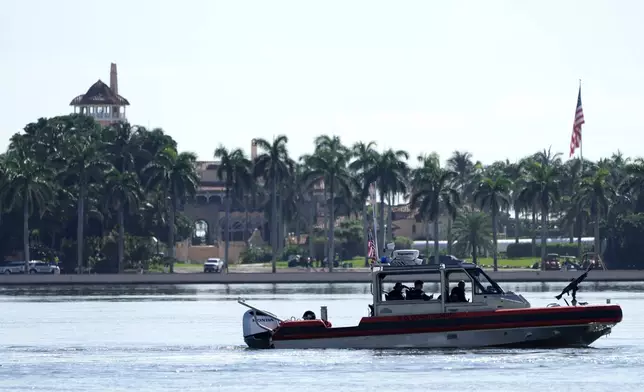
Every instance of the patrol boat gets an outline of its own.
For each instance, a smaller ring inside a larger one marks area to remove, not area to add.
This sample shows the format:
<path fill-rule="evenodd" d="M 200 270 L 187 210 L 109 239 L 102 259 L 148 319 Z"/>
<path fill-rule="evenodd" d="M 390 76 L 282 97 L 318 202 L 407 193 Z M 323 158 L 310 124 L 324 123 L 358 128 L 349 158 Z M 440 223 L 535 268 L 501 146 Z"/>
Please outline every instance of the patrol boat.
<path fill-rule="evenodd" d="M 305 312 L 304 319 L 283 320 L 271 313 L 257 308 L 240 299 L 239 303 L 249 308 L 243 315 L 243 337 L 249 348 L 260 349 L 350 348 L 355 349 L 420 348 L 473 348 L 488 347 L 537 348 L 586 347 L 610 332 L 613 327 L 622 320 L 622 311 L 619 305 L 605 305 L 589 306 L 576 300 L 578 285 L 585 279 L 589 270 L 570 283 L 556 298 L 561 300 L 564 295 L 572 293 L 571 305 L 564 298 L 565 304 L 553 303 L 545 307 L 533 308 L 522 295 L 505 291 L 480 268 L 472 263 L 429 265 L 417 265 L 411 258 L 406 262 L 399 258 L 395 264 L 374 264 L 371 269 L 373 302 L 369 306 L 369 316 L 362 318 L 357 326 L 335 327 L 327 320 L 327 307 L 321 307 L 321 318 L 317 319 L 312 311 Z M 423 281 L 427 295 L 434 289 L 431 299 L 409 300 L 389 300 L 385 288 L 389 289 L 397 282 L 412 282 Z M 450 295 L 450 287 L 464 284 L 469 287 L 467 298 Z"/>

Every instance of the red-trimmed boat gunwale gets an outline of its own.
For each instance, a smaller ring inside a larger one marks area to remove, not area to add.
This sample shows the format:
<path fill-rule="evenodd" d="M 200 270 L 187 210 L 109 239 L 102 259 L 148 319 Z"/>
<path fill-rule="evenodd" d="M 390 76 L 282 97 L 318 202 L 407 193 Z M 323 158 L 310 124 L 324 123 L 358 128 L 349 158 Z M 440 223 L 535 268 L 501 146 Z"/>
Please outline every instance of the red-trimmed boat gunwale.
<path fill-rule="evenodd" d="M 274 332 L 272 337 L 272 341 L 335 338 L 369 336 L 468 331 L 557 326 L 581 326 L 595 323 L 612 325 L 622 321 L 622 311 L 620 305 L 600 305 L 596 306 L 557 307 L 513 309 L 502 309 L 491 311 L 459 312 L 451 313 L 363 317 L 357 326 L 349 327 L 331 327 L 330 323 L 320 320 L 298 321 L 283 321 Z"/>

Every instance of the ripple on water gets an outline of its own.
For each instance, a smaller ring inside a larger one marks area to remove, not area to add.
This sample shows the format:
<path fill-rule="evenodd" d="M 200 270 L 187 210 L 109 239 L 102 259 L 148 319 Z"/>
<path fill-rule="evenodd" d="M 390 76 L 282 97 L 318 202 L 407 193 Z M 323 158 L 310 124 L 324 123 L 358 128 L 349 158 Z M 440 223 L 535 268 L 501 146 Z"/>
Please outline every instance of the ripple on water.
<path fill-rule="evenodd" d="M 445 391 L 482 390 L 543 392 L 556 386 L 557 391 L 641 391 L 644 380 L 640 370 L 644 367 L 644 342 L 640 332 L 644 326 L 644 293 L 584 292 L 584 299 L 596 303 L 609 296 L 623 305 L 625 319 L 608 338 L 603 338 L 590 349 L 531 350 L 482 349 L 476 350 L 250 350 L 245 347 L 240 335 L 240 322 L 244 309 L 232 301 L 243 289 L 235 288 L 232 294 L 210 290 L 201 297 L 199 292 L 187 290 L 190 301 L 168 298 L 160 300 L 158 291 L 150 293 L 154 301 L 140 301 L 133 297 L 121 302 L 92 293 L 92 300 L 79 294 L 73 301 L 43 302 L 31 297 L 29 302 L 19 302 L 3 297 L 0 341 L 0 391 L 156 391 L 255 391 L 259 388 L 268 391 L 282 391 L 305 386 L 307 392 L 420 389 Z M 364 288 L 327 294 L 317 289 L 298 297 L 290 290 L 268 288 L 266 293 L 252 291 L 259 305 L 287 317 L 328 304 L 330 316 L 337 326 L 355 324 L 365 311 Z M 528 295 L 535 305 L 547 304 L 555 293 L 534 293 Z M 180 295 L 175 292 L 168 292 L 169 297 Z M 129 295 L 147 295 L 138 292 Z"/>

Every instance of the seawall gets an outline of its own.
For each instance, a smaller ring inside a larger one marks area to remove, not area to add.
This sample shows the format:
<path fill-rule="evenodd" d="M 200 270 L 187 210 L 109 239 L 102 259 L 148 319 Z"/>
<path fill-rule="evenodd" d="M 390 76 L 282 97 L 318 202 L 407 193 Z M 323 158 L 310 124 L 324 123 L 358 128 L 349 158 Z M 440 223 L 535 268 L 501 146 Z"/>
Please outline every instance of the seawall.
<path fill-rule="evenodd" d="M 0 286 L 31 285 L 168 285 L 191 284 L 259 284 L 344 283 L 370 283 L 370 274 L 366 272 L 343 272 L 330 273 L 320 272 L 279 272 L 275 274 L 269 273 L 230 273 L 224 274 L 184 273 L 166 274 L 162 273 L 128 274 L 52 275 L 0 275 Z M 580 271 L 514 271 L 487 272 L 491 278 L 499 282 L 566 282 L 580 275 Z M 597 270 L 589 273 L 586 281 L 618 282 L 644 282 L 644 270 Z"/>

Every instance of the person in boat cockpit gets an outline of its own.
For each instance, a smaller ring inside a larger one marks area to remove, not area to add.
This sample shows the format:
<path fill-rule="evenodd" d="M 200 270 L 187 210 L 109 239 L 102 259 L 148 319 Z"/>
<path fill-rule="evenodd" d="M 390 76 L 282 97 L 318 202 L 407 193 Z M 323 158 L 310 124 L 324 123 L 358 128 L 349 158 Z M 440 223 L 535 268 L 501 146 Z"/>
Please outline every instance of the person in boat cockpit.
<path fill-rule="evenodd" d="M 404 300 L 405 298 L 403 294 L 403 289 L 406 287 L 399 282 L 397 282 L 392 290 L 388 293 L 387 292 L 386 299 L 387 301 L 394 300 Z"/>
<path fill-rule="evenodd" d="M 462 279 L 455 288 L 453 288 L 450 295 L 450 302 L 468 302 L 468 301 L 465 295 L 465 283 Z"/>
<path fill-rule="evenodd" d="M 407 292 L 406 299 L 409 300 L 423 300 L 427 301 L 433 299 L 433 294 L 429 296 L 427 296 L 423 290 L 423 283 L 421 280 L 417 280 L 414 284 L 414 289 L 408 290 Z"/>

